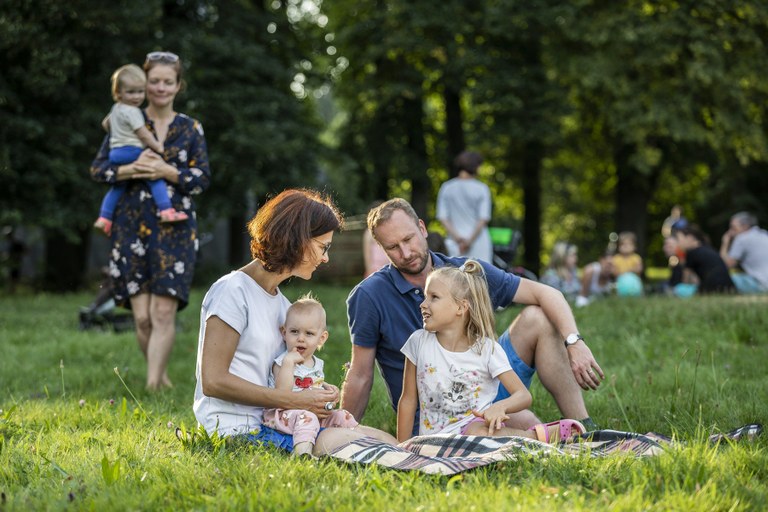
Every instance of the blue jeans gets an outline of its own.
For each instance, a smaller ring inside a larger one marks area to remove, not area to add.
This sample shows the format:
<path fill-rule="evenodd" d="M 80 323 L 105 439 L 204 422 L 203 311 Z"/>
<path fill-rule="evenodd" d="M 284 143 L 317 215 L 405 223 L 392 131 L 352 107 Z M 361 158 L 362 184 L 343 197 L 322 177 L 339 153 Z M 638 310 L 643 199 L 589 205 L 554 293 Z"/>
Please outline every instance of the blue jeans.
<path fill-rule="evenodd" d="M 762 284 L 753 277 L 745 273 L 735 273 L 730 276 L 733 282 L 739 292 L 747 294 L 752 293 L 763 293 L 768 291 Z"/>
<path fill-rule="evenodd" d="M 105 195 L 100 208 L 100 217 L 112 220 L 116 206 L 126 187 L 126 183 L 122 182 L 112 186 Z M 165 181 L 161 179 L 156 180 L 145 180 L 148 185 L 154 201 L 159 212 L 172 207 L 168 194 Z M 124 165 L 132 162 L 136 160 L 143 150 L 139 147 L 131 146 L 125 146 L 116 148 L 110 150 L 109 156 L 111 165 Z"/>

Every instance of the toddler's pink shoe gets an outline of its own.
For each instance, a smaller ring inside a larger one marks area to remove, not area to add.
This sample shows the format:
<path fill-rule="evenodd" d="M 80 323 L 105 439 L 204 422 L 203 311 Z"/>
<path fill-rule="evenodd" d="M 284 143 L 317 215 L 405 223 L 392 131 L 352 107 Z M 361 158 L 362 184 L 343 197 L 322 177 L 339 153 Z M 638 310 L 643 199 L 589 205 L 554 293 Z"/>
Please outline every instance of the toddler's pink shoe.
<path fill-rule="evenodd" d="M 100 230 L 107 236 L 111 236 L 112 221 L 103 217 L 99 217 L 93 225 L 93 227 Z"/>
<path fill-rule="evenodd" d="M 185 221 L 189 218 L 187 214 L 183 212 L 175 210 L 174 208 L 168 208 L 159 212 L 160 218 L 160 223 L 173 223 Z"/>

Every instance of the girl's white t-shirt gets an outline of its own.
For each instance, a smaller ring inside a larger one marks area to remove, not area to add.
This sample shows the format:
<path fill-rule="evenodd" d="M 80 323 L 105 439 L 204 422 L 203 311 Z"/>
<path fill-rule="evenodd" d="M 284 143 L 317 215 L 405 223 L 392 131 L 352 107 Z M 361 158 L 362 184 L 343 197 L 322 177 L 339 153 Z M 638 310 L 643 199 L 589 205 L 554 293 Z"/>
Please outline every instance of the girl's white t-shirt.
<path fill-rule="evenodd" d="M 439 433 L 459 433 L 465 425 L 475 418 L 471 410 L 482 411 L 491 405 L 497 394 L 499 383 L 497 376 L 512 369 L 503 349 L 496 341 L 485 338 L 480 354 L 474 348 L 463 352 L 450 352 L 443 348 L 434 333 L 421 329 L 413 333 L 400 351 L 416 366 L 416 378 L 420 412 L 419 435 L 425 435 Z"/>
<path fill-rule="evenodd" d="M 198 422 L 210 433 L 217 431 L 223 436 L 251 432 L 258 429 L 262 422 L 263 408 L 235 403 L 206 396 L 202 392 L 201 362 L 205 336 L 206 320 L 215 315 L 241 335 L 229 370 L 233 374 L 257 385 L 267 387 L 272 363 L 286 348 L 279 327 L 284 324 L 286 313 L 290 303 L 278 289 L 277 295 L 271 295 L 246 274 L 240 271 L 234 271 L 220 279 L 212 285 L 202 301 L 196 372 L 197 381 L 193 409 Z"/>

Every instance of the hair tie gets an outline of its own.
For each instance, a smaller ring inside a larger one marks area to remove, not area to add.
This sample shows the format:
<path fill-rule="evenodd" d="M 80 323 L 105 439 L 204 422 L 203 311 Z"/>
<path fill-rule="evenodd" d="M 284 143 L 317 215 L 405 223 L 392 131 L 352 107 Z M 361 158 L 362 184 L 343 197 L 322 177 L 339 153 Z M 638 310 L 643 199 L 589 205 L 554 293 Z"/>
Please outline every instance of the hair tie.
<path fill-rule="evenodd" d="M 459 268 L 460 271 L 462 272 L 466 272 L 466 266 L 464 262 Z"/>

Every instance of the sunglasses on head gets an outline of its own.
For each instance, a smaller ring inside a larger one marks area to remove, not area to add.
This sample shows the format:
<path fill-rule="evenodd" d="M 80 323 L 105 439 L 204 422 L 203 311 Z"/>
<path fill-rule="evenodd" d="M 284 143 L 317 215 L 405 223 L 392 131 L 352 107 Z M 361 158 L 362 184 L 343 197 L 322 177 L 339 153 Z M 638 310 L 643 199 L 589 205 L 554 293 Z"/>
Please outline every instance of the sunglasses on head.
<path fill-rule="evenodd" d="M 171 63 L 179 62 L 179 56 L 171 52 L 163 51 L 154 51 L 156 52 L 151 52 L 146 55 L 146 60 L 151 62 L 154 61 L 163 61 Z"/>

